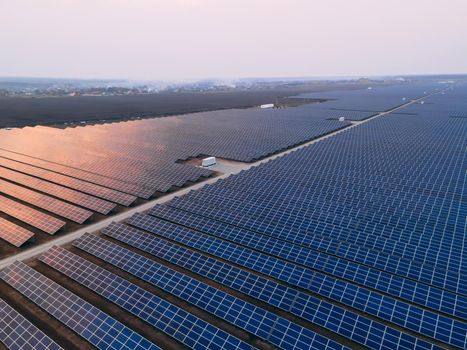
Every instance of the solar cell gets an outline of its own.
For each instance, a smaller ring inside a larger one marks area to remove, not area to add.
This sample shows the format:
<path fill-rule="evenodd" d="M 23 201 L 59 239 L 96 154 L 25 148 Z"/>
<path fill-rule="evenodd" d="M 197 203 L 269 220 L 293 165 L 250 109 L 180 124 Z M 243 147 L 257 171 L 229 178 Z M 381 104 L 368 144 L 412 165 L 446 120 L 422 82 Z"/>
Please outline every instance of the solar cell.
<path fill-rule="evenodd" d="M 0 217 L 0 238 L 4 240 L 17 247 L 19 247 L 22 245 L 35 235 L 34 233 L 29 231 L 24 228 L 13 223 L 5 219 Z"/>
<path fill-rule="evenodd" d="M 59 198 L 80 206 L 100 213 L 106 215 L 113 209 L 115 208 L 115 204 L 103 200 L 80 192 L 39 179 L 23 174 L 4 168 L 0 167 L 0 177 L 30 188 L 34 189 Z"/>
<path fill-rule="evenodd" d="M 131 244 L 158 257 L 202 275 L 264 302 L 300 317 L 313 323 L 339 333 L 343 333 L 352 340 L 373 348 L 392 349 L 396 347 L 410 349 L 423 349 L 436 348 L 432 344 L 403 333 L 340 307 L 251 273 L 220 261 L 200 254 L 169 242 L 161 240 L 155 245 L 141 247 L 135 241 Z M 115 244 L 104 240 L 90 234 L 87 234 L 73 243 L 73 245 L 140 278 L 158 286 L 165 286 L 172 292 L 178 284 L 172 283 L 172 275 L 177 273 L 160 265 L 155 262 Z M 332 313 L 333 317 L 327 317 L 326 313 Z M 204 292 L 200 297 L 204 299 Z"/>
<path fill-rule="evenodd" d="M 1 211 L 17 219 L 41 230 L 47 233 L 52 235 L 65 226 L 65 222 L 31 208 L 2 196 L 0 194 L 0 211 Z"/>
<path fill-rule="evenodd" d="M 92 212 L 75 206 L 37 192 L 21 187 L 0 179 L 0 192 L 4 193 L 15 198 L 23 201 L 50 212 L 80 224 L 84 223 L 93 214 Z"/>
<path fill-rule="evenodd" d="M 9 350 L 23 350 L 27 349 L 44 350 L 58 350 L 62 348 L 40 330 L 36 327 L 23 316 L 1 299 L 0 300 L 0 342 L 4 344 Z"/>
<path fill-rule="evenodd" d="M 159 349 L 158 347 L 100 310 L 36 271 L 21 262 L 15 262 L 0 273 L 0 277 L 7 283 L 40 307 L 99 349 L 119 349 L 138 350 Z"/>

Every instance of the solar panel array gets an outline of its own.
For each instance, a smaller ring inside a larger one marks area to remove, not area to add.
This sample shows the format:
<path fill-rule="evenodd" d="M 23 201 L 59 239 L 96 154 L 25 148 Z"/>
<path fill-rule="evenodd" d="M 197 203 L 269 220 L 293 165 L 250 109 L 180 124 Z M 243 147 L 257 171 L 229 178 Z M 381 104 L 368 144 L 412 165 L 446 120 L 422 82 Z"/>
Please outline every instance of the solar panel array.
<path fill-rule="evenodd" d="M 44 213 L 29 207 L 5 197 L 0 194 L 0 211 L 27 224 L 43 231 L 47 233 L 52 235 L 62 228 L 66 223 L 63 221 Z"/>
<path fill-rule="evenodd" d="M 10 243 L 17 247 L 22 245 L 35 235 L 31 232 L 18 225 L 15 224 L 5 219 L 0 217 L 0 238 Z"/>
<path fill-rule="evenodd" d="M 128 206 L 136 200 L 136 197 L 129 194 L 124 193 L 81 180 L 37 167 L 22 163 L 21 160 L 25 161 L 29 158 L 23 159 L 18 157 L 20 161 L 16 161 L 9 159 L 0 157 L 0 166 L 35 177 L 39 179 L 43 179 L 53 183 L 60 184 L 61 186 L 76 190 L 86 194 L 90 194 L 108 201 L 125 206 Z M 6 153 L 1 154 L 6 156 L 10 154 Z M 14 156 L 11 153 L 10 156 Z"/>
<path fill-rule="evenodd" d="M 379 348 L 392 349 L 399 344 L 408 349 L 415 347 L 422 348 L 431 348 L 429 344 L 414 337 L 410 337 L 379 322 L 374 322 L 367 318 L 361 317 L 356 313 L 349 312 L 344 308 L 332 304 L 272 281 L 240 269 L 231 264 L 222 262 L 191 251 L 157 238 L 122 225 L 108 227 L 103 233 L 112 238 L 181 266 L 206 277 L 210 278 L 259 300 L 303 318 L 332 331 L 339 330 L 349 338 L 362 345 L 375 346 Z M 81 248 L 87 244 L 79 241 L 76 245 Z M 100 256 L 104 253 L 100 252 L 94 254 Z M 215 255 L 216 257 L 225 258 L 226 256 Z M 327 314 L 332 310 L 332 318 Z M 249 260 L 262 257 L 254 256 Z"/>
<path fill-rule="evenodd" d="M 0 278 L 54 317 L 72 329 L 99 349 L 125 349 L 132 350 L 155 349 L 159 348 L 137 333 L 133 331 L 87 302 L 21 262 L 17 262 L 4 269 L 0 274 Z"/>
<path fill-rule="evenodd" d="M 444 103 L 442 95 L 432 98 L 437 110 L 430 111 L 430 101 L 410 107 L 410 113 L 397 113 L 385 116 L 277 160 L 218 182 L 154 208 L 148 215 L 137 214 L 128 221 L 130 225 L 320 295 L 418 334 L 458 348 L 467 348 L 467 292 L 465 284 L 465 230 L 467 207 L 465 189 L 467 126 L 462 118 L 450 118 L 450 109 L 465 109 L 465 88 L 447 94 L 458 94 Z M 121 224 L 115 224 L 104 230 L 105 234 L 146 251 L 157 252 L 153 247 L 160 240 L 136 232 Z"/>
<path fill-rule="evenodd" d="M 65 274 L 128 311 L 179 340 L 187 346 L 224 349 L 228 348 L 235 349 L 250 349 L 251 347 L 227 333 L 192 315 L 149 292 L 104 269 L 58 247 L 54 247 L 42 256 L 40 260 Z M 169 313 L 174 318 L 183 320 L 180 324 L 173 326 L 164 319 Z"/>
<path fill-rule="evenodd" d="M 68 248 L 52 247 L 30 266 L 17 262 L 0 273 L 1 279 L 86 341 L 99 348 L 110 347 L 109 327 L 125 327 L 128 341 L 138 341 L 146 347 L 216 349 L 254 348 L 315 349 L 369 348 L 374 349 L 467 349 L 467 303 L 465 233 L 467 206 L 465 187 L 467 127 L 465 118 L 451 118 L 467 110 L 467 87 L 457 87 L 395 112 L 385 115 L 289 154 L 156 206 L 146 213 L 135 214 L 123 223 L 113 223 L 97 234 L 85 234 Z M 85 332 L 92 314 L 105 323 L 93 323 L 93 333 Z M 392 103 L 408 91 L 402 91 L 384 103 L 374 102 L 377 107 Z M 377 109 L 361 102 L 362 110 Z M 161 337 L 151 337 L 155 330 L 162 332 Z M 136 320 L 144 321 L 145 326 L 140 328 Z"/>
<path fill-rule="evenodd" d="M 220 290 L 210 286 L 195 279 L 159 264 L 121 247 L 92 236 L 88 236 L 75 242 L 74 245 L 102 259 L 107 261 L 152 284 L 201 308 L 268 341 L 274 345 L 287 348 L 306 348 L 310 346 L 317 347 L 321 346 L 326 347 L 332 344 L 329 340 L 261 308 L 255 306 Z"/>
<path fill-rule="evenodd" d="M 39 191 L 59 198 L 80 206 L 97 212 L 105 215 L 115 208 L 116 205 L 107 201 L 94 197 L 88 195 L 62 186 L 45 181 L 37 178 L 4 168 L 0 168 L 0 177 L 27 187 L 33 188 Z"/>
<path fill-rule="evenodd" d="M 342 117 L 349 120 L 361 121 L 366 119 L 379 113 L 404 104 L 416 99 L 426 96 L 430 93 L 441 89 L 441 86 L 435 87 L 420 83 L 414 84 L 369 87 L 363 90 L 347 90 L 313 93 L 306 93 L 295 96 L 301 98 L 310 98 L 323 99 L 328 100 L 322 103 L 308 105 L 307 108 L 312 109 L 320 109 L 331 115 L 331 119 Z"/>
<path fill-rule="evenodd" d="M 38 192 L 22 187 L 0 179 L 0 192 L 5 194 L 11 197 L 36 206 L 62 217 L 80 224 L 84 223 L 92 214 L 92 212 L 42 194 Z"/>
<path fill-rule="evenodd" d="M 58 350 L 62 348 L 58 345 L 30 322 L 4 301 L 0 298 L 0 342 L 4 344 L 11 350 L 22 350 L 26 349 L 47 350 Z"/>

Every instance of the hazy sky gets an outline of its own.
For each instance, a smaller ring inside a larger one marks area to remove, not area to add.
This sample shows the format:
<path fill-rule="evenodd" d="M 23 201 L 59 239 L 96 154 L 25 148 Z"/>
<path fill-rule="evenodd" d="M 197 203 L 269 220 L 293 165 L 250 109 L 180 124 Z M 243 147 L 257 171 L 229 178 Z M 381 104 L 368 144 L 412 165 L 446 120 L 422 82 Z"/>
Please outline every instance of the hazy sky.
<path fill-rule="evenodd" d="M 224 0 L 0 0 L 0 76 L 32 76 L 55 77 L 154 79 L 169 80 L 221 77 L 268 77 L 456 73 L 467 73 L 467 0 L 387 0 Z"/>

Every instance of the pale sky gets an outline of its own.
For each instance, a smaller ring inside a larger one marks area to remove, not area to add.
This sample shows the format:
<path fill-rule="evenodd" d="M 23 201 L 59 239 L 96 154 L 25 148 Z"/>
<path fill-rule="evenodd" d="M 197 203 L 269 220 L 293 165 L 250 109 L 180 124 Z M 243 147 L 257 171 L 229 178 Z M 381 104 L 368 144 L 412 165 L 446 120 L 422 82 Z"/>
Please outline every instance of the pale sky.
<path fill-rule="evenodd" d="M 155 80 L 175 80 L 212 78 L 385 75 L 445 73 L 467 73 L 467 0 L 387 0 L 223 0 L 0 0 L 0 76 L 70 77 L 75 78 L 121 78 Z"/>

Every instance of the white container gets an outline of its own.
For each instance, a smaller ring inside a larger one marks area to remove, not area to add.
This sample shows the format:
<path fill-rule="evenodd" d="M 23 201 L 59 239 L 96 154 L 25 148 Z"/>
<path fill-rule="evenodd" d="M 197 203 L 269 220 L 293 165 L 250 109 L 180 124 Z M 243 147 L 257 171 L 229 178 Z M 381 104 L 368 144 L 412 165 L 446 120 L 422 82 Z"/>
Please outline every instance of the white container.
<path fill-rule="evenodd" d="M 259 107 L 262 109 L 273 108 L 274 106 L 274 104 L 270 103 L 272 104 L 264 104 Z"/>
<path fill-rule="evenodd" d="M 339 119 L 337 120 L 341 121 L 341 122 L 345 120 L 345 118 L 343 117 L 339 117 Z"/>
<path fill-rule="evenodd" d="M 202 167 L 208 167 L 216 164 L 216 158 L 214 157 L 207 157 L 209 158 L 202 159 Z"/>

